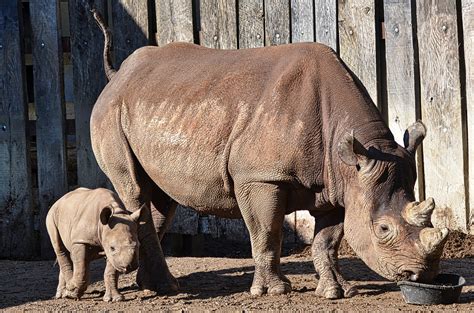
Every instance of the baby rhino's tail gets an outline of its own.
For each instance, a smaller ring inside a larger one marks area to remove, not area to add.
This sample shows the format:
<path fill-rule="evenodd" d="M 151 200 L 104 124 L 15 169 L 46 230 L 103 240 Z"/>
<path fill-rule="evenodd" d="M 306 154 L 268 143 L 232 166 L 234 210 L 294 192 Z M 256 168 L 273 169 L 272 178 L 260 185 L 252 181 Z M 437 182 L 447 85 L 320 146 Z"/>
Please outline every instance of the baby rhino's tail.
<path fill-rule="evenodd" d="M 98 12 L 94 9 L 91 10 L 91 11 L 104 36 L 105 44 L 104 42 L 104 47 L 103 56 L 105 73 L 107 77 L 108 81 L 109 79 L 109 82 L 116 72 L 117 71 L 113 68 L 110 56 L 111 40 L 111 36 L 110 32 L 106 26 L 99 12 Z"/>

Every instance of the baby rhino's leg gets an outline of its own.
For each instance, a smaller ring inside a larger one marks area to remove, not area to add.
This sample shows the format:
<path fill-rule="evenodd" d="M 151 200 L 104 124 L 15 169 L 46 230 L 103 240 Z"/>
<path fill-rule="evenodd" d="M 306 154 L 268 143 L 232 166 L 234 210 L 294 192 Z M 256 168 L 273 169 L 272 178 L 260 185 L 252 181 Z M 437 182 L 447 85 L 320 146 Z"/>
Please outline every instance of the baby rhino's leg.
<path fill-rule="evenodd" d="M 118 301 L 122 301 L 124 298 L 122 294 L 118 291 L 118 278 L 119 274 L 109 261 L 107 261 L 106 267 L 104 273 L 104 278 L 105 286 L 106 290 L 104 295 L 103 300 L 107 302 L 111 301 L 115 302 Z"/>
<path fill-rule="evenodd" d="M 72 262 L 69 255 L 69 252 L 64 245 L 61 239 L 58 231 L 53 220 L 52 215 L 48 215 L 46 223 L 47 230 L 49 234 L 54 251 L 56 255 L 57 262 L 59 266 L 59 280 L 55 297 L 56 299 L 63 298 L 67 297 L 66 282 L 72 278 L 73 272 L 73 267 Z"/>
<path fill-rule="evenodd" d="M 90 257 L 87 251 L 86 245 L 82 244 L 74 244 L 71 250 L 70 256 L 73 263 L 73 277 L 66 282 L 67 294 L 67 298 L 80 299 L 87 288 L 88 281 L 89 267 Z"/>

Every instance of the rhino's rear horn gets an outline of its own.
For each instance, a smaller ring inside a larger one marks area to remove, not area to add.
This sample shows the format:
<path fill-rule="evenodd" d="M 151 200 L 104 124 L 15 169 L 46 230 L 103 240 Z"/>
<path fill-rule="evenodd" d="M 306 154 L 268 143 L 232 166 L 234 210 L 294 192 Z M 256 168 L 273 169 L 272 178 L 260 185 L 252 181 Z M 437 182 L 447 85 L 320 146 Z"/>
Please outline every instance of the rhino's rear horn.
<path fill-rule="evenodd" d="M 422 251 L 423 253 L 428 255 L 436 252 L 440 252 L 443 246 L 446 241 L 448 233 L 448 228 L 425 228 L 420 231 L 420 239 Z"/>
<path fill-rule="evenodd" d="M 425 125 L 420 121 L 422 120 L 419 120 L 414 123 L 408 127 L 404 134 L 404 144 L 406 149 L 411 153 L 415 153 L 417 148 L 421 143 L 422 142 L 426 135 L 426 129 Z"/>
<path fill-rule="evenodd" d="M 433 211 L 435 207 L 435 203 L 433 198 L 429 198 L 424 201 L 420 203 L 416 202 L 409 203 L 403 210 L 402 213 L 403 218 L 410 224 L 416 226 L 425 226 L 423 227 L 431 226 L 431 216 Z"/>

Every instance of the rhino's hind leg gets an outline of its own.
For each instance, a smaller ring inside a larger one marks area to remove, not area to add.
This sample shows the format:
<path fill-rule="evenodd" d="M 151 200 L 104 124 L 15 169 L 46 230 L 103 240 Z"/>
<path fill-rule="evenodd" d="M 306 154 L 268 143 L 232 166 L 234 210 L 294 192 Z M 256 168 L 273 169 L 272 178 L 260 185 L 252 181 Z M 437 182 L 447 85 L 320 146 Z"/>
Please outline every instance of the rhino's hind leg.
<path fill-rule="evenodd" d="M 53 219 L 52 215 L 48 215 L 46 223 L 47 230 L 55 253 L 57 262 L 59 266 L 59 273 L 58 284 L 55 299 L 64 298 L 67 296 L 66 283 L 72 278 L 73 274 L 73 265 L 70 256 L 69 252 L 64 245 L 62 241 L 57 228 Z M 55 208 L 51 208 L 52 211 Z"/>
<path fill-rule="evenodd" d="M 321 217 L 316 217 L 316 234 L 313 241 L 312 248 L 312 254 L 314 266 L 320 277 L 316 291 L 317 295 L 330 299 L 336 299 L 344 297 L 351 297 L 357 294 L 357 289 L 347 282 L 342 276 L 339 269 L 337 252 L 343 236 L 343 230 L 344 214 L 343 209 L 336 211 L 332 211 Z"/>
<path fill-rule="evenodd" d="M 255 264 L 255 272 L 253 282 L 250 291 L 252 295 L 260 296 L 266 292 L 269 294 L 283 294 L 291 291 L 291 285 L 288 279 L 281 273 L 280 264 L 280 260 L 282 237 L 282 229 L 285 212 L 286 196 L 286 191 L 282 189 L 277 185 L 265 183 L 250 183 L 239 187 L 237 191 L 237 199 L 241 212 L 250 234 L 252 249 L 252 253 Z"/>
<path fill-rule="evenodd" d="M 71 259 L 73 263 L 73 274 L 72 278 L 66 281 L 66 287 L 67 291 L 66 296 L 73 299 L 80 299 L 86 290 L 87 288 L 89 277 L 89 265 L 90 261 L 89 256 L 87 252 L 88 247 L 84 244 L 73 244 L 70 255 Z"/>
<path fill-rule="evenodd" d="M 163 257 L 162 262 L 157 262 L 158 271 L 160 280 L 154 280 L 147 271 L 147 259 L 140 257 L 140 266 L 137 273 L 137 283 L 142 289 L 147 290 L 161 291 L 168 292 L 166 291 L 176 292 L 179 288 L 178 280 L 171 274 Z M 151 216 L 160 242 L 171 222 L 176 208 L 176 203 L 171 203 L 168 200 L 166 195 L 156 186 L 150 192 L 151 198 Z M 146 251 L 142 251 L 139 253 L 147 253 Z M 150 182 L 150 185 L 155 184 Z"/>

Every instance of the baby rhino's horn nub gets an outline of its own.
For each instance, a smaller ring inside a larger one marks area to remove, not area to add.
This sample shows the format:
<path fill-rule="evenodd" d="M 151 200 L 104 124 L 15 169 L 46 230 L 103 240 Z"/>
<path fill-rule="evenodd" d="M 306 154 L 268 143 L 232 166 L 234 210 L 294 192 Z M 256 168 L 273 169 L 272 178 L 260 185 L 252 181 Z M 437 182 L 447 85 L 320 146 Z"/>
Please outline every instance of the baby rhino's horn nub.
<path fill-rule="evenodd" d="M 433 198 L 429 198 L 424 201 L 420 203 L 416 202 L 409 203 L 404 209 L 402 213 L 403 218 L 410 224 L 416 226 L 425 226 L 423 227 L 431 226 L 431 216 L 433 211 L 435 207 L 435 203 Z"/>

